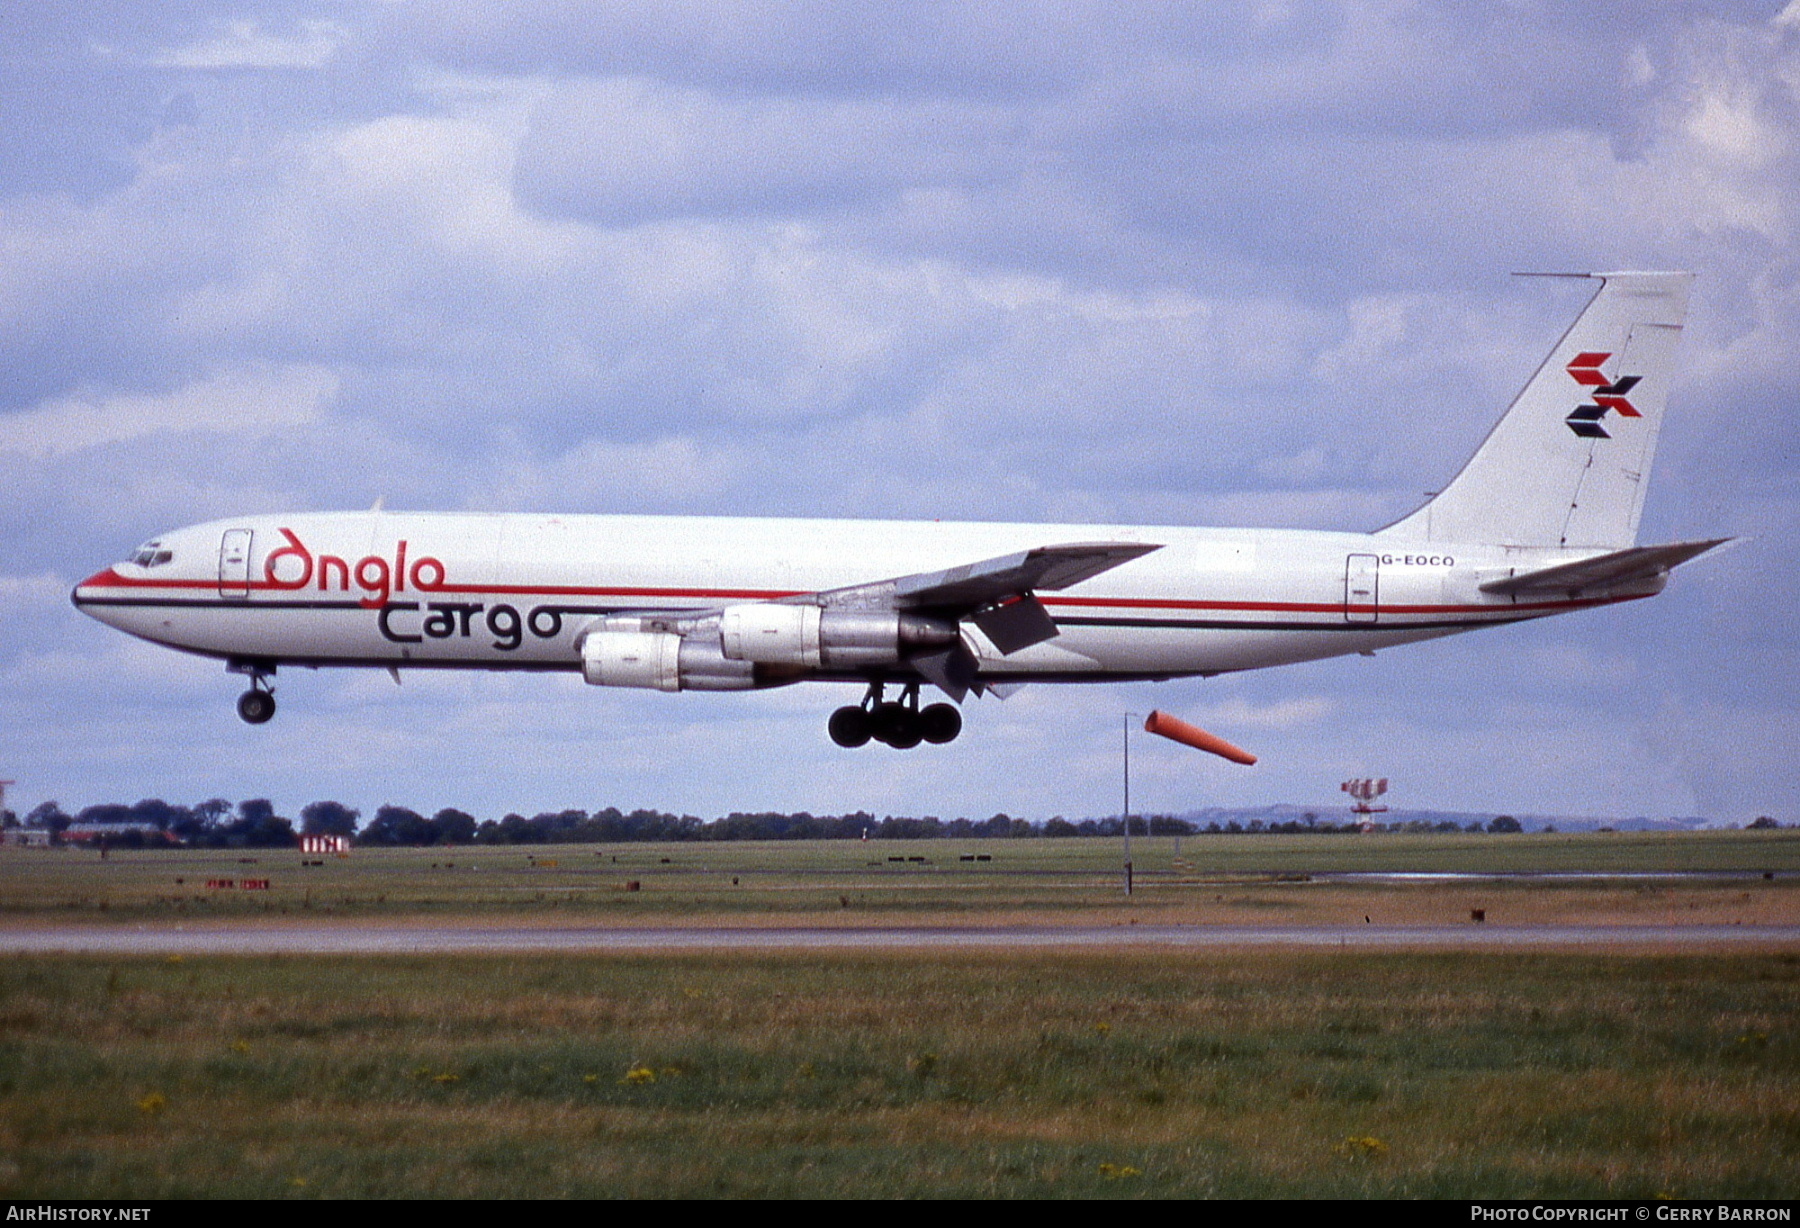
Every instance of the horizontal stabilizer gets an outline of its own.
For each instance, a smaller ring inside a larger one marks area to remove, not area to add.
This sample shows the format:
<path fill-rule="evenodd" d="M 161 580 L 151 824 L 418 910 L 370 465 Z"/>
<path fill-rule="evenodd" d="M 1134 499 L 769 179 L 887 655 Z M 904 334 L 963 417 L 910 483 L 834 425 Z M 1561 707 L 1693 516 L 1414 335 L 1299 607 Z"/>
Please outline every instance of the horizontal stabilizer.
<path fill-rule="evenodd" d="M 1516 597 L 1531 595 L 1579 593 L 1585 590 L 1615 587 L 1662 577 L 1671 569 L 1733 539 L 1728 538 L 1625 549 L 1583 560 L 1489 581 L 1480 585 L 1482 592 Z"/>

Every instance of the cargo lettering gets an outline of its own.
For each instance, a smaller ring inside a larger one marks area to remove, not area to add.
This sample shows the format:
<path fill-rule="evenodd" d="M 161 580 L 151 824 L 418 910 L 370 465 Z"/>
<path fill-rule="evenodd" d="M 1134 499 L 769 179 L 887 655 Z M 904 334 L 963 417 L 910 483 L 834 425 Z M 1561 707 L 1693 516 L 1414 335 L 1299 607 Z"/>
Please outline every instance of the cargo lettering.
<path fill-rule="evenodd" d="M 598 611 L 551 605 L 534 606 L 526 613 L 507 603 L 389 601 L 380 607 L 376 625 L 385 639 L 393 643 L 411 643 L 478 636 L 484 628 L 495 649 L 509 652 L 521 647 L 527 628 L 536 639 L 554 639 L 562 633 L 566 612 L 594 613 Z"/>
<path fill-rule="evenodd" d="M 383 637 L 393 643 L 422 643 L 427 639 L 469 638 L 478 633 L 476 618 L 481 615 L 480 625 L 493 638 L 492 647 L 502 651 L 516 650 L 523 641 L 524 620 L 515 607 L 502 603 L 490 606 L 477 602 L 420 602 L 388 602 L 381 607 L 376 623 Z M 422 607 L 426 613 L 415 621 Z"/>
<path fill-rule="evenodd" d="M 523 612 L 512 604 L 474 601 L 395 600 L 410 591 L 428 597 L 448 588 L 446 564 L 432 555 L 409 556 L 410 542 L 398 539 L 390 555 L 370 554 L 352 562 L 344 557 L 314 552 L 289 528 L 278 529 L 286 543 L 267 554 L 263 566 L 264 588 L 281 591 L 356 592 L 360 607 L 377 611 L 377 628 L 386 641 L 399 644 L 420 644 L 431 641 L 491 636 L 491 648 L 505 653 L 519 649 L 528 632 L 538 640 L 555 639 L 563 633 L 566 615 L 599 613 L 598 608 L 543 604 Z"/>

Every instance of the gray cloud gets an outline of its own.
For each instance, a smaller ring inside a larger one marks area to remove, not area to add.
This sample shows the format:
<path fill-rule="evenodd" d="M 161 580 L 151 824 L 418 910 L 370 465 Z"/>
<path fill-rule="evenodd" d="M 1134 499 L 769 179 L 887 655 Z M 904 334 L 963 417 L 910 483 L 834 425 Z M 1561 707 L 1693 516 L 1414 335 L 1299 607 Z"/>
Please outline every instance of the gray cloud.
<path fill-rule="evenodd" d="M 1800 806 L 1800 783 L 1780 750 L 1800 711 L 1794 634 L 1765 610 L 1797 563 L 1800 271 L 1795 252 L 1800 19 L 1762 6 L 1295 4 L 1104 6 L 582 5 L 529 3 L 34 10 L 10 30 L 0 173 L 0 606 L 0 734 L 19 757 L 20 799 L 242 794 L 496 808 L 624 803 L 713 810 L 762 805 L 1089 814 L 1110 808 L 1117 710 L 1147 702 L 1142 689 L 1034 690 L 971 713 L 971 736 L 939 756 L 841 758 L 818 735 L 829 693 L 668 699 L 592 692 L 571 679 L 411 679 L 299 673 L 276 726 L 243 730 L 213 667 L 123 641 L 68 611 L 65 586 L 158 530 L 240 511 L 390 506 L 1248 523 L 1365 529 L 1401 513 L 1455 470 L 1576 308 L 1579 291 L 1510 280 L 1508 270 L 1663 265 L 1702 273 L 1645 532 L 1667 537 L 1749 532 L 1755 543 L 1683 572 L 1657 603 L 1359 660 L 1162 688 L 1152 699 L 1254 734 L 1266 767 L 1203 780 L 1218 798 L 1325 800 L 1343 774 L 1404 775 L 1420 803 L 1616 812 L 1707 808 L 1723 819 Z M 1176 808 L 1191 766 L 1153 756 Z M 257 747 L 262 778 L 223 773 Z M 431 785 L 410 764 L 466 764 Z"/>

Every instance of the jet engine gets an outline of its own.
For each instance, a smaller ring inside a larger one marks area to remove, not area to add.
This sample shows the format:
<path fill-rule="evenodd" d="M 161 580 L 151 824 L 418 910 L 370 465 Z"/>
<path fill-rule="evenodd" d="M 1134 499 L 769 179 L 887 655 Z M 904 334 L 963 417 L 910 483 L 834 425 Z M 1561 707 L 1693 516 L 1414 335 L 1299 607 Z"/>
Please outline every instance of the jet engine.
<path fill-rule="evenodd" d="M 720 653 L 718 643 L 708 637 L 684 637 L 673 632 L 601 629 L 587 632 L 580 643 L 584 678 L 591 685 L 651 688 L 666 691 L 691 690 L 744 690 L 757 688 L 753 663 L 727 659 Z"/>
<path fill-rule="evenodd" d="M 900 612 L 822 609 L 814 605 L 751 603 L 725 607 L 720 616 L 719 643 L 723 656 L 728 660 L 794 667 L 850 669 L 896 665 L 911 650 L 943 647 L 958 642 L 959 632 L 953 623 Z"/>

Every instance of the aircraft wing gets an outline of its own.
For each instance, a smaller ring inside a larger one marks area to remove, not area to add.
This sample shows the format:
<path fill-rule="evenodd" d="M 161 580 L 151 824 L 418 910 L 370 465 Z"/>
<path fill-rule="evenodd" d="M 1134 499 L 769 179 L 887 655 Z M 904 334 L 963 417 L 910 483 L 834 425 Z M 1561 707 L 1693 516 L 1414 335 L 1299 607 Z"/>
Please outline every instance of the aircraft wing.
<path fill-rule="evenodd" d="M 1731 540 L 1727 538 L 1644 547 L 1633 547 L 1574 562 L 1489 581 L 1479 586 L 1483 592 L 1516 597 L 1555 594 L 1579 594 L 1585 590 L 1623 585 L 1638 581 L 1655 579 L 1673 568 Z"/>
<path fill-rule="evenodd" d="M 959 701 L 969 692 L 987 689 L 978 679 L 979 662 L 959 632 L 960 623 L 973 622 L 1002 654 L 1010 655 L 1059 635 L 1056 624 L 1034 593 L 1063 590 L 1162 548 L 1159 543 L 1097 542 L 1045 546 L 945 569 L 829 590 L 791 594 L 771 603 L 784 606 L 815 606 L 821 610 L 910 615 L 920 635 L 916 648 L 903 654 L 903 663 Z M 617 611 L 604 620 L 613 630 L 670 631 L 683 635 L 718 626 L 725 612 L 723 608 Z"/>
<path fill-rule="evenodd" d="M 815 601 L 826 609 L 889 609 L 955 621 L 974 620 L 1002 652 L 1008 655 L 1058 634 L 1052 620 L 1033 594 L 1037 590 L 1060 591 L 1161 548 L 1158 544 L 1103 542 L 1046 546 L 929 573 L 921 573 L 829 591 L 796 600 Z"/>
<path fill-rule="evenodd" d="M 1151 543 L 1079 543 L 1038 548 L 949 569 L 903 577 L 893 581 L 900 608 L 912 610 L 950 610 L 960 606 L 971 609 L 1037 590 L 1060 591 L 1161 548 Z"/>
<path fill-rule="evenodd" d="M 1161 548 L 1160 544 L 1099 542 L 1045 546 L 929 573 L 921 573 L 788 599 L 818 604 L 825 609 L 888 610 L 921 615 L 953 623 L 973 621 L 1002 654 L 1009 655 L 1058 635 L 1056 624 L 1034 594 L 1037 590 L 1061 591 Z M 960 641 L 947 649 L 910 656 L 909 662 L 935 684 L 958 700 L 970 689 L 977 689 L 975 657 Z"/>

